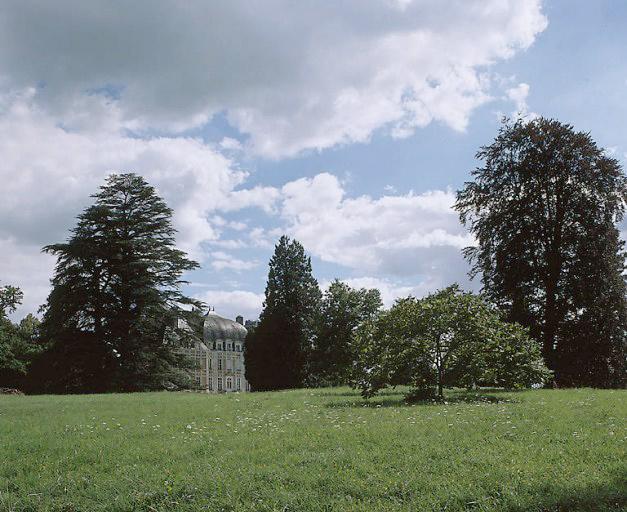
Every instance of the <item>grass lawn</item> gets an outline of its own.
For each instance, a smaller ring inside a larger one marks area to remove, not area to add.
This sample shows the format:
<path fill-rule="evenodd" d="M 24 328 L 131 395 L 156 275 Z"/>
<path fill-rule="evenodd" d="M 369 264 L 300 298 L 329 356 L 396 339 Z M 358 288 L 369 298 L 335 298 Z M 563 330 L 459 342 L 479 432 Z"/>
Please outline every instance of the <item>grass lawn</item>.
<path fill-rule="evenodd" d="M 404 405 L 400 391 L 391 392 L 366 402 L 348 388 L 214 396 L 190 393 L 64 396 L 0 396 L 0 511 L 62 510 L 67 511 L 186 511 L 190 510 L 295 511 L 333 510 L 344 511 L 498 510 L 517 511 L 550 510 L 627 510 L 627 476 L 626 441 L 627 391 L 577 390 L 542 390 L 513 393 L 486 390 L 482 395 L 451 393 L 447 405 Z"/>

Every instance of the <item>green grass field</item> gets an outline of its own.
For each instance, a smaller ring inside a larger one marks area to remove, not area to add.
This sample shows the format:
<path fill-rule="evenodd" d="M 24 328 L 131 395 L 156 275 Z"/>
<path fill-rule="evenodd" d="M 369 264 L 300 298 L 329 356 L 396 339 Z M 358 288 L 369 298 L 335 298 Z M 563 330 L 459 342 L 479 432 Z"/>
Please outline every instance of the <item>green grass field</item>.
<path fill-rule="evenodd" d="M 625 510 L 627 506 L 626 422 L 626 391 L 576 390 L 543 390 L 512 393 L 494 391 L 481 394 L 453 393 L 445 405 L 404 405 L 401 392 L 391 392 L 365 403 L 356 392 L 343 388 L 215 396 L 190 393 L 154 393 L 119 395 L 0 397 L 0 511 L 122 511 L 211 510 L 264 511 L 496 510 L 519 511 L 546 510 Z"/>

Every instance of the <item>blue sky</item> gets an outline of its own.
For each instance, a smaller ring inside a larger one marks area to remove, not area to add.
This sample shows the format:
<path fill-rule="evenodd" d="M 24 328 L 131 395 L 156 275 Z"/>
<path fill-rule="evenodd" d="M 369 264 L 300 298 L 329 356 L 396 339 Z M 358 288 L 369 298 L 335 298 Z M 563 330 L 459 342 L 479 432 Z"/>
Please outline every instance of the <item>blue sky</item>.
<path fill-rule="evenodd" d="M 388 304 L 397 296 L 420 295 L 456 280 L 471 288 L 459 249 L 472 241 L 451 210 L 453 194 L 469 177 L 478 147 L 494 138 L 501 114 L 555 117 L 587 132 L 625 164 L 627 123 L 627 3 L 619 1 L 457 1 L 285 2 L 278 0 L 255 5 L 245 2 L 190 3 L 184 11 L 164 2 L 136 2 L 130 9 L 105 2 L 60 2 L 53 10 L 47 2 L 10 2 L 0 14 L 0 169 L 3 185 L 0 191 L 0 281 L 22 286 L 27 298 L 18 316 L 33 310 L 45 299 L 54 261 L 39 252 L 40 246 L 65 238 L 76 217 L 108 172 L 133 170 L 147 177 L 175 210 L 180 245 L 203 265 L 189 276 L 189 292 L 211 304 L 224 315 L 253 317 L 259 312 L 271 248 L 282 232 L 299 239 L 311 255 L 315 275 L 323 286 L 336 276 L 356 286 L 378 286 Z"/>

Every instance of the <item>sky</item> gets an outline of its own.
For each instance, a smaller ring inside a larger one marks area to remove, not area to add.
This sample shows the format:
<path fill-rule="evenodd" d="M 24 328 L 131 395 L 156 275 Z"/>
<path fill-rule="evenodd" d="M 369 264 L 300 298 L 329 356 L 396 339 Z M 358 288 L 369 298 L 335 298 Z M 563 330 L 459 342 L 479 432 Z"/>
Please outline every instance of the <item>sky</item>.
<path fill-rule="evenodd" d="M 452 209 L 456 192 L 470 177 L 478 148 L 494 139 L 502 116 L 551 116 L 585 131 L 625 166 L 627 159 L 627 4 L 621 0 L 483 0 L 199 1 L 56 1 L 4 0 L 0 6 L 0 284 L 20 285 L 26 297 L 15 318 L 35 311 L 46 300 L 55 262 L 40 247 L 67 239 L 77 217 L 110 172 L 141 173 L 174 210 L 177 244 L 202 266 L 187 275 L 186 291 L 228 317 L 256 318 L 262 306 L 269 259 L 282 233 L 299 240 L 311 256 L 314 274 L 323 288 L 337 277 L 356 287 L 378 287 L 387 306 L 403 295 L 421 296 L 453 282 L 477 291 L 480 284 L 469 280 L 461 249 L 474 242 Z"/>

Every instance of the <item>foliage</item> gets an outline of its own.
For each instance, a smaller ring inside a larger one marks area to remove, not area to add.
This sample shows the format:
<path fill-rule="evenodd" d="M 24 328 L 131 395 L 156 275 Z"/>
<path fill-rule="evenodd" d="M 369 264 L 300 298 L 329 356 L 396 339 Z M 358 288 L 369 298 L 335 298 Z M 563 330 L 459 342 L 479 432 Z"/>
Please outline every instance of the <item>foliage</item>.
<path fill-rule="evenodd" d="M 627 307 L 624 282 L 625 254 L 616 225 L 623 217 L 627 195 L 627 180 L 617 160 L 604 153 L 587 133 L 577 132 L 572 127 L 553 120 L 538 118 L 527 122 L 520 120 L 505 123 L 493 143 L 480 149 L 477 156 L 484 164 L 472 173 L 474 179 L 458 192 L 456 207 L 461 219 L 477 239 L 479 245 L 465 249 L 466 256 L 473 264 L 472 275 L 480 274 L 484 293 L 507 314 L 508 319 L 529 327 L 532 335 L 541 342 L 544 357 L 560 384 L 610 386 L 624 384 L 627 323 Z"/>
<path fill-rule="evenodd" d="M 323 295 L 314 351 L 312 355 L 312 374 L 309 379 L 311 383 L 330 385 L 339 385 L 348 383 L 352 367 L 357 355 L 353 343 L 354 330 L 363 322 L 373 317 L 382 307 L 380 292 L 375 289 L 355 289 L 338 280 L 334 280 Z"/>
<path fill-rule="evenodd" d="M 88 511 L 92 512 L 153 511 L 191 512 L 200 510 L 250 512 L 294 511 L 391 512 L 440 511 L 523 512 L 557 511 L 618 512 L 627 509 L 624 426 L 627 407 L 627 391 L 586 389 L 507 392 L 491 390 L 447 393 L 447 405 L 405 404 L 401 389 L 364 403 L 358 393 L 345 387 L 262 393 L 211 395 L 192 393 L 152 393 L 57 396 L 0 396 L 0 511 Z"/>
<path fill-rule="evenodd" d="M 0 286 L 0 387 L 23 388 L 24 380 L 32 360 L 38 353 L 40 349 L 36 341 L 36 336 L 39 324 L 38 319 L 31 314 L 27 315 L 19 324 L 15 324 L 8 318 L 8 314 L 14 312 L 23 299 L 23 294 L 19 288 L 10 285 Z"/>
<path fill-rule="evenodd" d="M 309 372 L 308 363 L 310 358 L 317 320 L 321 295 L 317 282 L 312 275 L 311 262 L 300 243 L 283 235 L 277 244 L 269 265 L 268 281 L 266 286 L 264 308 L 260 316 L 259 326 L 247 338 L 245 346 L 246 370 L 246 377 L 255 391 L 301 387 L 305 384 Z"/>
<path fill-rule="evenodd" d="M 166 332 L 174 325 L 182 305 L 195 303 L 180 292 L 181 274 L 199 266 L 175 246 L 175 231 L 171 224 L 172 210 L 140 176 L 130 173 L 110 176 L 94 197 L 95 203 L 78 216 L 78 223 L 67 242 L 48 246 L 43 249 L 57 257 L 57 264 L 42 323 L 42 336 L 51 346 L 35 367 L 33 385 L 35 390 L 61 392 L 156 389 L 175 383 L 184 383 L 186 374 L 180 368 L 184 360 L 166 340 Z"/>
<path fill-rule="evenodd" d="M 5 317 L 16 310 L 23 299 L 23 292 L 17 287 L 10 285 L 5 285 L 0 287 L 0 317 Z"/>
<path fill-rule="evenodd" d="M 504 322 L 496 311 L 475 294 L 462 292 L 456 284 L 422 299 L 408 298 L 398 300 L 390 310 L 381 314 L 374 321 L 366 322 L 357 335 L 360 357 L 359 365 L 361 373 L 356 383 L 366 397 L 372 396 L 385 387 L 405 384 L 413 386 L 416 390 L 437 389 L 438 396 L 442 399 L 444 387 L 463 386 L 470 388 L 480 384 L 488 384 L 512 388 L 527 387 L 544 381 L 549 375 L 542 361 L 537 345 L 529 338 L 525 329 L 518 325 Z"/>

